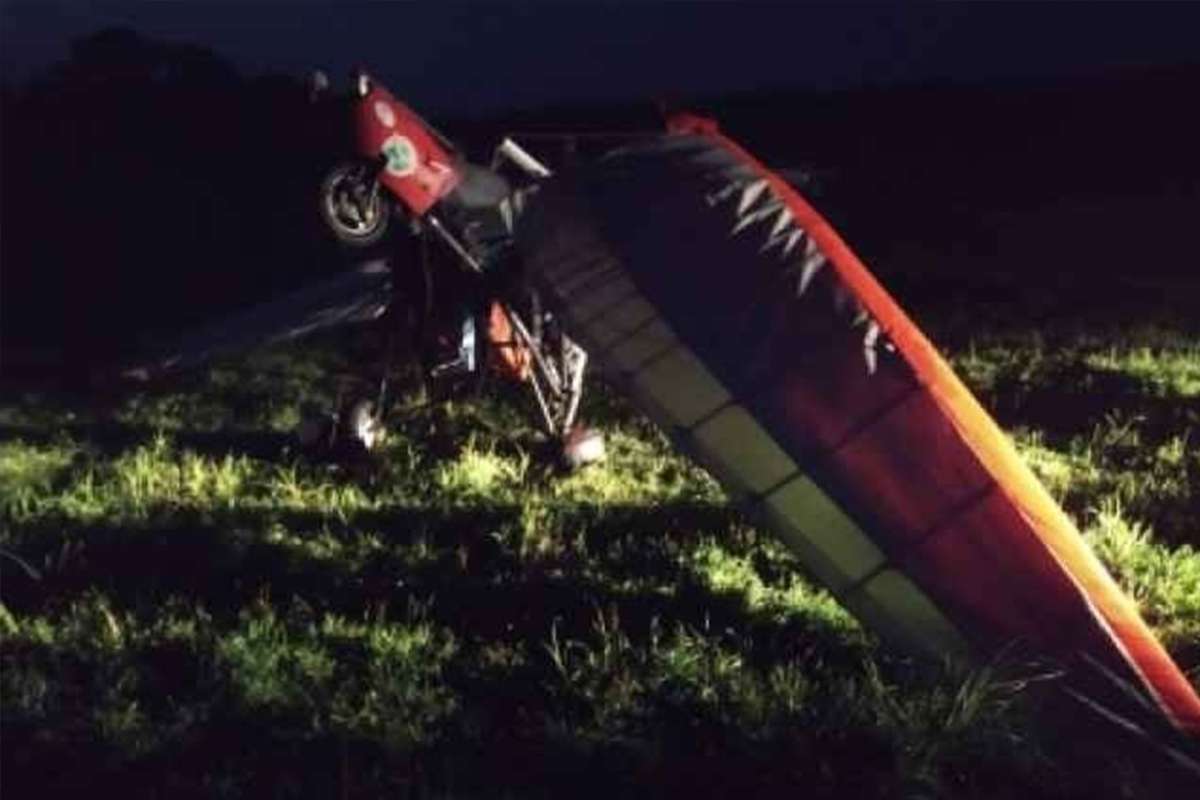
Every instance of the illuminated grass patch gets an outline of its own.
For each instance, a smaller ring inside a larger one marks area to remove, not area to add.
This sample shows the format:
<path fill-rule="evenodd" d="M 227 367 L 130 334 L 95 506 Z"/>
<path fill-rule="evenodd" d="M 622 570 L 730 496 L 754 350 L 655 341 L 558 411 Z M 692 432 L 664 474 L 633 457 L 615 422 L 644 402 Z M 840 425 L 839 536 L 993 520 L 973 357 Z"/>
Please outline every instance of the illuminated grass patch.
<path fill-rule="evenodd" d="M 667 439 L 612 393 L 599 386 L 584 414 L 607 434 L 608 461 L 566 477 L 545 465 L 530 418 L 496 396 L 432 407 L 405 397 L 378 464 L 368 473 L 305 459 L 286 434 L 305 403 L 331 402 L 337 391 L 321 378 L 341 357 L 328 341 L 310 349 L 274 350 L 187 377 L 187 386 L 129 395 L 103 411 L 76 397 L 11 395 L 0 409 L 0 561 L 0 691 L 6 775 L 34 776 L 44 794 L 105 790 L 167 794 L 185 786 L 215 796 L 360 796 L 745 795 L 749 796 L 1120 797 L 1154 790 L 1153 781 L 1111 749 L 1086 761 L 1034 720 L 1045 667 L 1013 660 L 984 665 L 922 664 L 886 647 L 805 577 L 784 547 L 748 525 L 712 479 L 672 452 Z M 977 329 L 950 356 L 1187 671 L 1200 683 L 1200 423 L 1197 351 L 1187 333 L 1159 325 L 1138 331 Z"/>

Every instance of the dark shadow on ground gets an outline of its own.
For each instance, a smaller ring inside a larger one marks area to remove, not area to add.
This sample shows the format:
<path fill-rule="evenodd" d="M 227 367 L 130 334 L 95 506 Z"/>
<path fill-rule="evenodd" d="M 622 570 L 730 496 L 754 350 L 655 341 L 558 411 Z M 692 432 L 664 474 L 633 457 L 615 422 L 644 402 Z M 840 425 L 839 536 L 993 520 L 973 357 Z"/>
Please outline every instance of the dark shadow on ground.
<path fill-rule="evenodd" d="M 218 457 L 227 455 L 242 456 L 279 463 L 294 459 L 296 444 L 294 436 L 288 434 L 254 429 L 237 429 L 217 431 L 200 431 L 181 429 L 156 429 L 113 422 L 105 423 L 96 423 L 60 425 L 53 430 L 31 425 L 0 425 L 0 441 L 22 441 L 32 445 L 48 446 L 67 438 L 92 450 L 98 455 L 111 458 L 152 441 L 157 434 L 164 432 L 177 447 L 202 455 Z"/>
<path fill-rule="evenodd" d="M 1082 363 L 1059 360 L 1029 378 L 1016 374 L 1000 374 L 992 385 L 979 392 L 1002 426 L 1022 425 L 1043 431 L 1049 443 L 1064 444 L 1072 436 L 1088 433 L 1113 412 L 1145 418 L 1138 430 L 1160 441 L 1200 422 L 1200 397 L 1167 396 L 1150 380 L 1117 371 L 1092 367 Z"/>
<path fill-rule="evenodd" d="M 678 502 L 654 507 L 560 507 L 553 520 L 563 529 L 585 528 L 585 554 L 565 550 L 549 557 L 524 560 L 498 532 L 520 525 L 521 509 L 516 506 L 440 510 L 396 507 L 338 518 L 330 514 L 269 511 L 202 512 L 191 509 L 165 509 L 150 514 L 150 523 L 80 526 L 66 519 L 46 518 L 12 527 L 8 536 L 13 551 L 42 574 L 36 581 L 11 560 L 3 560 L 4 602 L 15 612 L 33 613 L 93 589 L 102 590 L 128 608 L 149 608 L 172 597 L 185 597 L 227 621 L 264 594 L 283 602 L 299 596 L 316 610 L 355 615 L 383 606 L 402 611 L 409 600 L 432 601 L 432 617 L 472 636 L 514 638 L 541 644 L 554 623 L 567 635 L 586 634 L 598 609 L 615 608 L 629 630 L 645 637 L 653 620 L 703 629 L 744 631 L 768 645 L 773 659 L 785 648 L 815 637 L 832 650 L 844 634 L 823 620 L 792 618 L 785 623 L 748 609 L 740 592 L 713 592 L 680 562 L 680 554 L 705 536 L 727 539 L 736 514 L 726 506 Z M 385 545 L 361 557 L 319 558 L 297 545 L 270 541 L 266 533 L 275 525 L 302 538 L 330 535 L 350 548 L 361 531 L 382 535 Z M 776 565 L 764 565 L 765 582 L 790 579 Z M 411 546 L 419 537 L 425 555 L 415 558 Z"/>

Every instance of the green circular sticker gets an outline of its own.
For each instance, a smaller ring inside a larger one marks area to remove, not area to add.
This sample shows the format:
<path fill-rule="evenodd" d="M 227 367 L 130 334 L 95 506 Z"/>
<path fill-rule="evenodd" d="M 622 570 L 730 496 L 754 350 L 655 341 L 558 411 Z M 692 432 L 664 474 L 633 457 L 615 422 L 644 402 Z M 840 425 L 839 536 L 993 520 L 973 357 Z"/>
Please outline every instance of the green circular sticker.
<path fill-rule="evenodd" d="M 417 165 L 417 151 L 411 140 L 398 134 L 393 134 L 385 140 L 380 149 L 386 160 L 386 171 L 390 174 L 400 177 L 410 175 L 416 171 Z"/>

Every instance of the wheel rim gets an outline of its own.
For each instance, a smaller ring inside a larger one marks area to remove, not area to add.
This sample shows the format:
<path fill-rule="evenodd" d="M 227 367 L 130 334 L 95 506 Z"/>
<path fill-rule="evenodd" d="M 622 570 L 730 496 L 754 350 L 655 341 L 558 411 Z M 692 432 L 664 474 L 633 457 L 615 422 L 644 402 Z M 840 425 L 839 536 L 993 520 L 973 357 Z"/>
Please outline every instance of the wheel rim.
<path fill-rule="evenodd" d="M 348 434 L 366 450 L 371 451 L 380 445 L 385 435 L 385 430 L 382 419 L 374 413 L 374 408 L 372 404 L 364 402 L 353 407 L 347 419 L 348 427 Z"/>
<path fill-rule="evenodd" d="M 361 237 L 369 235 L 379 228 L 382 220 L 383 206 L 377 186 L 373 183 L 369 188 L 365 186 L 359 170 L 351 169 L 344 169 L 335 174 L 325 198 L 325 209 L 330 222 L 339 229 L 352 236 Z"/>

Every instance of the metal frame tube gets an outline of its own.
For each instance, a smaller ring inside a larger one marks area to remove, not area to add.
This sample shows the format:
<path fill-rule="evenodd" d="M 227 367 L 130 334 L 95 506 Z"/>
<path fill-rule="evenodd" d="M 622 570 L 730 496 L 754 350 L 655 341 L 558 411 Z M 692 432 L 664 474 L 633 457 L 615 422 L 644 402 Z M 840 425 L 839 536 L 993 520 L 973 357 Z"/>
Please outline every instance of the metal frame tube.
<path fill-rule="evenodd" d="M 522 148 L 511 138 L 507 137 L 496 147 L 496 159 L 502 156 L 508 159 L 532 177 L 539 178 L 551 177 L 551 170 Z"/>

